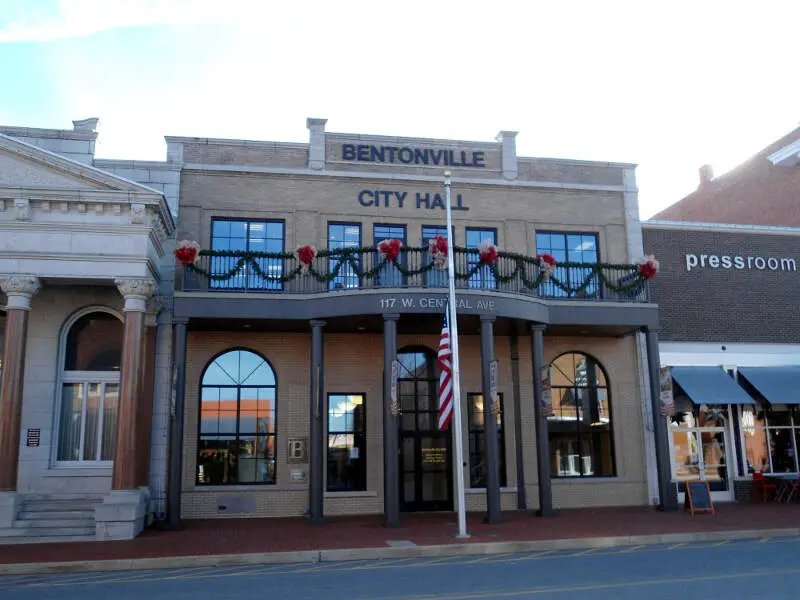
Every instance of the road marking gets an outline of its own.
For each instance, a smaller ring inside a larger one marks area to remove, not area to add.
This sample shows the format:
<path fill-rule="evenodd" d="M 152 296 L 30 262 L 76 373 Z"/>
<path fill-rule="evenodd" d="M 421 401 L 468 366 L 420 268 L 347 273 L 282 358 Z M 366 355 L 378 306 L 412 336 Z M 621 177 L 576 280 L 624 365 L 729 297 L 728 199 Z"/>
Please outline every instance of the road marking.
<path fill-rule="evenodd" d="M 724 546 L 730 544 L 731 540 L 724 540 L 717 543 L 713 544 L 707 547 L 717 547 Z"/>
<path fill-rule="evenodd" d="M 551 586 L 510 591 L 493 591 L 489 590 L 478 592 L 454 593 L 397 596 L 393 597 L 365 597 L 360 600 L 476 600 L 506 597 L 532 596 L 534 595 L 586 591 L 640 587 L 659 585 L 673 585 L 677 583 L 691 583 L 705 581 L 715 581 L 746 578 L 756 575 L 763 575 L 774 576 L 800 573 L 800 568 L 782 570 L 762 571 L 678 578 L 641 580 L 613 583 L 602 583 L 566 586 Z"/>
<path fill-rule="evenodd" d="M 566 557 L 570 557 L 583 556 L 595 553 L 601 550 L 606 549 L 604 548 L 592 548 L 578 552 L 566 555 Z"/>
<path fill-rule="evenodd" d="M 621 554 L 625 554 L 635 552 L 642 549 L 646 547 L 646 545 L 636 545 L 638 546 L 629 547 L 631 548 L 621 550 L 616 553 Z M 655 551 L 658 549 L 653 548 L 651 550 Z"/>
<path fill-rule="evenodd" d="M 672 550 L 687 546 L 688 542 L 683 542 L 685 543 L 678 543 L 667 547 L 666 550 Z"/>

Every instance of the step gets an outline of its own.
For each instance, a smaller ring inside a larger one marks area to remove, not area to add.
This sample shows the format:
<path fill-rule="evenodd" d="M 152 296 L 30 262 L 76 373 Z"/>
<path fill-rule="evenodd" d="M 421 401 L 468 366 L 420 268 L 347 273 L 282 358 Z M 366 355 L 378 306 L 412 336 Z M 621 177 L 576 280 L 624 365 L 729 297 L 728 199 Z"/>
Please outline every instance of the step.
<path fill-rule="evenodd" d="M 49 512 L 53 511 L 57 512 L 64 511 L 93 511 L 95 506 L 100 505 L 102 502 L 91 503 L 83 501 L 65 501 L 41 501 L 31 502 L 25 501 L 20 504 L 20 512 Z"/>
<path fill-rule="evenodd" d="M 94 536 L 97 531 L 93 523 L 91 526 L 72 526 L 41 528 L 32 527 L 22 528 L 14 528 L 17 530 L 30 537 L 35 537 L 37 536 L 50 538 L 53 537 L 76 536 Z"/>
<path fill-rule="evenodd" d="M 100 502 L 104 499 L 102 495 L 79 493 L 50 493 L 46 494 L 27 493 L 23 494 L 20 494 L 20 501 L 75 501 Z"/>
<path fill-rule="evenodd" d="M 20 512 L 17 518 L 20 520 L 51 520 L 74 519 L 84 519 L 93 521 L 95 513 L 93 509 L 81 509 L 79 510 L 45 511 L 32 511 L 28 510 Z"/>
<path fill-rule="evenodd" d="M 84 535 L 62 536 L 55 537 L 37 536 L 2 537 L 0 533 L 0 546 L 6 545 L 27 544 L 55 543 L 89 541 L 96 541 L 96 537 L 94 534 L 90 535 Z"/>
<path fill-rule="evenodd" d="M 14 528 L 54 529 L 61 528 L 71 528 L 76 527 L 80 528 L 95 527 L 95 522 L 93 518 L 89 519 L 81 518 L 76 519 L 41 520 L 18 519 L 14 521 Z"/>

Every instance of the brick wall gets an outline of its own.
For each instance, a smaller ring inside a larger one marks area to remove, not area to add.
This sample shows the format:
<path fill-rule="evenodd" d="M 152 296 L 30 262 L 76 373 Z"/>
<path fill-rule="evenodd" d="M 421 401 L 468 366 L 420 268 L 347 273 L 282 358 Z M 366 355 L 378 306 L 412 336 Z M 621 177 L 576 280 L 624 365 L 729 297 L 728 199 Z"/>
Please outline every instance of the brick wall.
<path fill-rule="evenodd" d="M 778 234 L 774 232 L 748 233 L 739 231 L 681 230 L 646 226 L 643 230 L 645 251 L 660 260 L 661 272 L 651 282 L 654 300 L 659 304 L 662 341 L 795 343 L 800 335 L 800 323 L 791 316 L 796 313 L 797 299 L 800 292 L 800 271 L 780 269 L 780 258 L 791 258 L 800 266 L 800 236 Z M 771 258 L 778 262 L 778 270 L 756 268 L 756 257 L 767 261 Z M 694 256 L 699 264 L 687 269 L 687 254 Z M 734 257 L 741 257 L 746 268 L 735 269 Z M 721 260 L 727 256 L 733 265 L 726 269 Z M 753 259 L 751 268 L 747 268 L 748 257 Z"/>
<path fill-rule="evenodd" d="M 308 464 L 288 464 L 285 455 L 289 437 L 308 437 L 310 334 L 190 332 L 188 349 L 182 507 L 186 518 L 301 515 L 307 509 L 308 485 L 289 483 L 291 470 L 308 470 Z M 277 378 L 277 484 L 268 486 L 237 486 L 195 487 L 199 382 L 204 367 L 216 354 L 234 346 L 249 348 L 264 355 L 273 365 Z M 591 480 L 554 480 L 554 506 L 563 507 L 647 504 L 640 400 L 635 370 L 635 345 L 632 338 L 581 338 L 547 337 L 544 341 L 547 361 L 568 350 L 579 350 L 594 355 L 609 373 L 617 476 L 612 478 Z M 382 384 L 382 336 L 370 334 L 331 334 L 325 336 L 325 393 L 363 393 L 366 397 L 367 438 L 367 491 L 354 493 L 326 493 L 325 514 L 354 514 L 381 513 L 383 509 Z M 533 417 L 530 338 L 520 338 L 520 374 L 523 459 L 529 508 L 537 508 L 536 445 Z M 499 363 L 498 390 L 505 397 L 505 460 L 509 485 L 502 493 L 503 510 L 516 509 L 515 417 L 511 376 L 510 346 L 507 338 L 498 336 L 495 341 L 495 353 Z M 468 458 L 466 394 L 481 391 L 479 336 L 466 334 L 461 337 L 462 377 L 463 453 Z M 217 510 L 219 501 L 234 496 L 253 499 L 254 512 L 228 514 Z M 438 343 L 438 335 L 398 335 L 398 348 L 420 344 L 433 349 Z M 468 510 L 485 510 L 485 491 L 470 490 L 466 496 Z"/>

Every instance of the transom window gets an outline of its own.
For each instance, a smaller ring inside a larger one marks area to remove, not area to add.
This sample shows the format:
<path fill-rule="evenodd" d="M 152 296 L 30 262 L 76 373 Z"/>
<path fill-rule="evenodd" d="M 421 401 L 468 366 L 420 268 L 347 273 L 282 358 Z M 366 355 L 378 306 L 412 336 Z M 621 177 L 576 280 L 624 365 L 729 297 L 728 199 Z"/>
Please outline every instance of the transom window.
<path fill-rule="evenodd" d="M 571 352 L 560 356 L 553 361 L 550 371 L 553 414 L 548 417 L 548 426 L 552 473 L 553 477 L 594 477 L 613 476 L 615 472 L 611 414 L 607 378 L 601 365 L 590 356 L 577 352 Z"/>
<path fill-rule="evenodd" d="M 581 233 L 540 231 L 536 233 L 537 254 L 547 253 L 553 256 L 559 265 L 566 262 L 579 263 L 598 263 L 598 252 L 597 233 Z M 572 287 L 578 287 L 592 271 L 590 269 L 577 267 L 567 268 L 557 266 L 554 275 L 565 284 Z M 541 286 L 542 295 L 553 297 L 558 296 L 567 296 L 566 292 L 558 288 L 552 283 L 546 283 Z M 579 297 L 593 297 L 597 295 L 598 289 L 596 281 L 592 281 L 585 289 L 574 296 Z"/>
<path fill-rule="evenodd" d="M 276 405 L 277 387 L 274 371 L 265 359 L 250 350 L 231 350 L 215 358 L 203 373 L 201 385 L 199 435 L 196 480 L 199 485 L 274 484 L 276 479 Z"/>
<path fill-rule="evenodd" d="M 333 250 L 338 249 L 361 248 L 361 225 L 357 223 L 329 223 L 328 228 L 328 249 Z M 358 288 L 360 284 L 359 279 L 352 266 L 348 263 L 343 263 L 340 268 L 336 277 L 330 281 L 329 288 L 333 290 Z M 329 270 L 332 272 L 340 262 L 339 258 L 331 257 L 329 261 Z"/>
<path fill-rule="evenodd" d="M 56 450 L 56 462 L 69 464 L 92 463 L 110 463 L 114 457 L 121 362 L 124 326 L 121 320 L 108 310 L 90 310 L 67 325 L 63 343 L 63 351 L 60 373 L 60 402 L 58 426 L 58 444 Z"/>
<path fill-rule="evenodd" d="M 327 487 L 328 491 L 366 491 L 366 443 L 365 398 L 363 394 L 328 394 L 328 446 Z"/>
<path fill-rule="evenodd" d="M 474 250 L 483 240 L 488 240 L 497 245 L 497 229 L 489 228 L 482 229 L 478 228 L 466 228 L 466 242 L 468 250 Z M 468 287 L 472 288 L 491 289 L 496 287 L 496 280 L 489 266 L 482 266 L 468 281 Z M 480 255 L 478 251 L 468 253 L 468 269 L 471 270 L 480 263 Z"/>
<path fill-rule="evenodd" d="M 280 253 L 284 251 L 284 221 L 213 219 L 211 250 L 239 252 L 261 252 Z M 248 265 L 243 265 L 230 279 L 220 280 L 210 279 L 211 288 L 231 288 L 273 290 L 279 290 L 283 287 L 280 280 L 266 279 Z M 235 268 L 239 258 L 235 256 L 212 256 L 210 265 L 212 274 L 225 274 Z M 256 261 L 261 271 L 270 277 L 281 277 L 283 272 L 283 259 L 260 258 Z"/>
<path fill-rule="evenodd" d="M 485 488 L 487 484 L 485 419 L 483 393 L 469 393 L 468 398 L 468 416 L 470 482 L 470 488 Z M 500 410 L 496 417 L 498 439 L 500 486 L 506 486 L 505 449 L 503 399 L 503 394 L 498 394 Z"/>

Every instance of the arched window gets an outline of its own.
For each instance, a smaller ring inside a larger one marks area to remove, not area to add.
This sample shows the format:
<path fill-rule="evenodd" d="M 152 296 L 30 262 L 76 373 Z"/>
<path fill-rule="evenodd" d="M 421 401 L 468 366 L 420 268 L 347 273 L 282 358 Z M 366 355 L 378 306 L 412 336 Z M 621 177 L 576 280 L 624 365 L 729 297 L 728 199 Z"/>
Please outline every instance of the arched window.
<path fill-rule="evenodd" d="M 199 433 L 196 482 L 201 485 L 275 484 L 276 460 L 275 444 L 276 438 L 276 407 L 277 385 L 274 371 L 266 360 L 252 351 L 236 349 L 220 354 L 206 367 L 201 380 Z"/>
<path fill-rule="evenodd" d="M 560 356 L 552 362 L 550 371 L 553 414 L 548 417 L 548 424 L 552 477 L 602 477 L 615 475 L 615 467 L 612 424 L 608 380 L 603 368 L 593 357 L 577 352 L 570 352 Z"/>
<path fill-rule="evenodd" d="M 121 318 L 108 308 L 89 308 L 73 316 L 66 324 L 62 333 L 59 377 L 60 383 L 60 403 L 58 425 L 58 443 L 56 453 L 57 462 L 70 464 L 108 462 L 113 460 L 114 454 L 121 360 L 124 328 Z"/>

